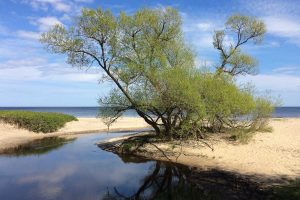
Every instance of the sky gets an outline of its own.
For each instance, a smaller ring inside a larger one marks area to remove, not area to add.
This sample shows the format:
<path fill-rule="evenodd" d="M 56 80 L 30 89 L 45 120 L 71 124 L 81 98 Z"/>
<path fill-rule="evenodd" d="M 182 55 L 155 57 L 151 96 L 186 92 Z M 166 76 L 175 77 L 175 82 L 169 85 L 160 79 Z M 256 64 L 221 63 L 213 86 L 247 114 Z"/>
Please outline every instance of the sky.
<path fill-rule="evenodd" d="M 110 9 L 116 16 L 121 10 L 131 14 L 139 9 L 147 7 L 155 9 L 170 6 L 179 10 L 183 21 L 182 27 L 186 41 L 196 53 L 198 65 L 213 67 L 218 64 L 218 52 L 213 48 L 212 37 L 214 30 L 222 29 L 227 18 L 231 15 L 237 13 L 256 17 L 264 21 L 268 29 L 263 42 L 259 45 L 248 44 L 242 49 L 259 60 L 259 74 L 255 76 L 241 76 L 236 79 L 240 83 L 252 82 L 259 94 L 268 93 L 275 97 L 280 98 L 283 106 L 300 106 L 300 0 L 193 0 L 171 0 L 167 1 L 147 0 L 22 0 L 0 0 L 0 107 L 11 106 L 98 106 L 97 99 L 107 94 L 111 86 L 106 83 L 98 83 L 101 76 L 101 71 L 92 71 L 80 70 L 71 66 L 66 63 L 66 57 L 62 55 L 54 55 L 46 51 L 39 41 L 40 34 L 48 30 L 55 24 L 70 25 L 74 17 L 80 14 L 82 7 Z"/>

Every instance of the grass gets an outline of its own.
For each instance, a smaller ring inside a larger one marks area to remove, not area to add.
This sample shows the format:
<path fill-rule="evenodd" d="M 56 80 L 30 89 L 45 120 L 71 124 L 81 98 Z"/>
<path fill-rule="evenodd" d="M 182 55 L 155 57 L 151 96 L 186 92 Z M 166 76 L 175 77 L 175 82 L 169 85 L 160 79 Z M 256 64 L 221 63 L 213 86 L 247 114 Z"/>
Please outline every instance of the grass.
<path fill-rule="evenodd" d="M 73 121 L 77 121 L 77 118 L 73 116 L 65 114 L 58 113 L 36 112 L 17 110 L 12 111 L 8 111 L 2 110 L 4 111 L 0 111 L 0 121 L 13 125 L 17 126 L 17 127 L 26 129 L 30 131 L 37 132 L 41 132 L 45 133 L 54 132 L 61 128 L 68 122 Z"/>
<path fill-rule="evenodd" d="M 231 130 L 231 134 L 230 139 L 241 143 L 243 144 L 247 144 L 253 137 L 257 132 L 264 132 L 264 133 L 268 132 L 272 132 L 273 130 L 273 128 L 272 127 L 265 124 L 255 129 L 238 129 L 240 128 L 233 129 Z"/>

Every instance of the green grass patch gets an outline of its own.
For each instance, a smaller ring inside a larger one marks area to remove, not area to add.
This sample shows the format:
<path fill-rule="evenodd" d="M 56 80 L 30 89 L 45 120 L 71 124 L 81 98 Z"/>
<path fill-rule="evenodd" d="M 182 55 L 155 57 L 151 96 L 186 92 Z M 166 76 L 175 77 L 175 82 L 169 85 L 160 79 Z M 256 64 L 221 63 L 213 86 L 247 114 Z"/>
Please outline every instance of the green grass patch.
<path fill-rule="evenodd" d="M 36 112 L 17 110 L 11 111 L 7 111 L 3 110 L 5 111 L 0 111 L 0 121 L 13 125 L 17 126 L 17 127 L 26 129 L 30 131 L 37 132 L 41 132 L 45 133 L 54 132 L 58 130 L 64 126 L 67 122 L 73 121 L 77 121 L 77 118 L 73 116 L 65 114 L 58 113 Z"/>

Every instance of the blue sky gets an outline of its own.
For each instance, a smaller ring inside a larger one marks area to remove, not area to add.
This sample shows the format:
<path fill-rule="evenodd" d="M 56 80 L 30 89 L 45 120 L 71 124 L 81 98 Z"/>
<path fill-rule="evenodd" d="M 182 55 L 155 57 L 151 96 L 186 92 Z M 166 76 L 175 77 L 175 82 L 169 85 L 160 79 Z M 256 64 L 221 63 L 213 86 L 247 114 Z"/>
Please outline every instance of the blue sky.
<path fill-rule="evenodd" d="M 256 87 L 258 92 L 270 91 L 272 95 L 281 97 L 283 106 L 300 106 L 300 0 L 217 0 L 200 0 L 196 1 L 186 0 L 159 1 L 139 0 L 126 1 L 122 0 L 0 0 L 0 106 L 97 106 L 97 99 L 107 93 L 110 88 L 110 84 L 99 84 L 98 80 L 101 76 L 101 71 L 81 71 L 68 65 L 64 56 L 53 55 L 47 52 L 38 41 L 39 35 L 57 23 L 67 25 L 72 22 L 72 17 L 78 15 L 82 7 L 111 9 L 115 14 L 122 10 L 128 13 L 132 13 L 136 10 L 143 7 L 162 8 L 166 6 L 171 6 L 179 10 L 183 19 L 183 29 L 186 40 L 197 53 L 197 64 L 202 65 L 213 66 L 218 63 L 218 52 L 212 48 L 212 34 L 214 30 L 222 28 L 227 17 L 235 13 L 239 13 L 258 17 L 267 24 L 267 34 L 262 44 L 258 46 L 250 44 L 243 49 L 259 60 L 259 74 L 255 76 L 243 76 L 238 78 L 238 82 L 252 82 Z"/>

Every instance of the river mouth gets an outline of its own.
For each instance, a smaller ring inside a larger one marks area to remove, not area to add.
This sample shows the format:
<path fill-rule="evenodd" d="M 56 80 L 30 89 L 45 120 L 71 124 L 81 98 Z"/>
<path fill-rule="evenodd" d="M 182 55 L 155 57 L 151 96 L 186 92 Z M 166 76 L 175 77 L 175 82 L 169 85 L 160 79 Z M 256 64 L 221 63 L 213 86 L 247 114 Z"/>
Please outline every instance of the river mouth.
<path fill-rule="evenodd" d="M 25 199 L 98 199 L 263 199 L 268 197 L 269 193 L 260 189 L 258 185 L 234 174 L 229 173 L 216 170 L 201 171 L 185 166 L 171 163 L 145 159 L 133 156 L 118 155 L 104 151 L 97 147 L 96 142 L 121 135 L 128 134 L 128 133 L 93 134 L 80 137 L 76 139 L 68 140 L 57 138 L 50 138 L 39 140 L 24 146 L 5 152 L 5 155 L 0 155 L 0 199 Z"/>

